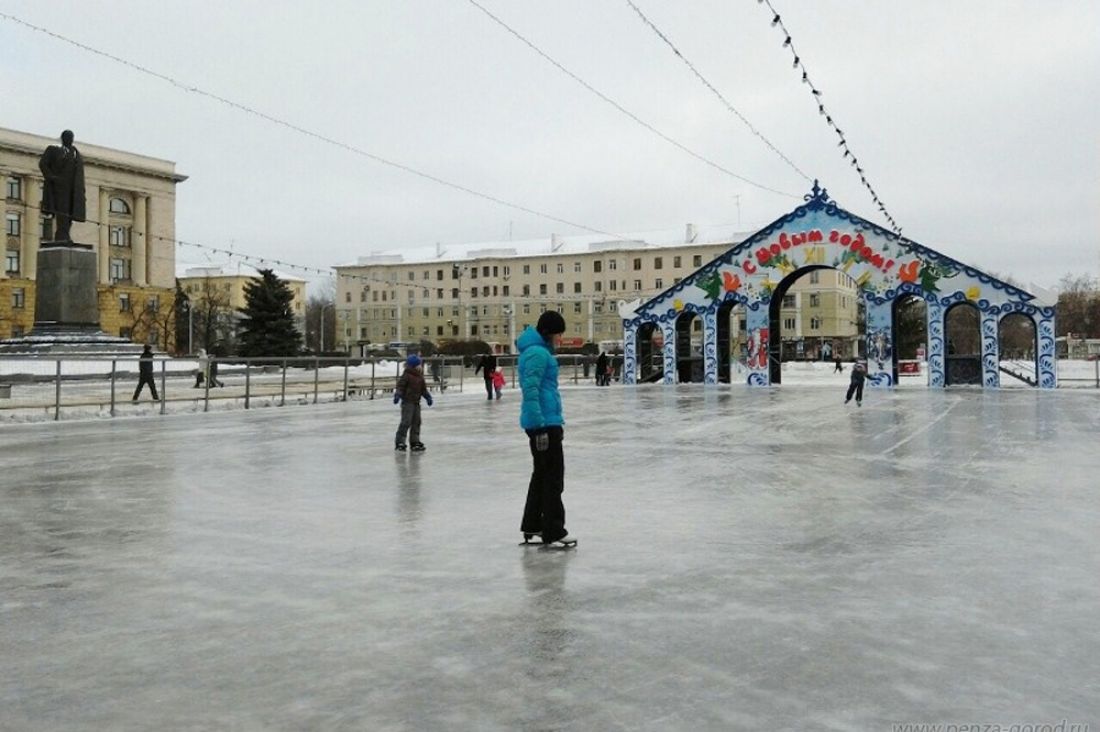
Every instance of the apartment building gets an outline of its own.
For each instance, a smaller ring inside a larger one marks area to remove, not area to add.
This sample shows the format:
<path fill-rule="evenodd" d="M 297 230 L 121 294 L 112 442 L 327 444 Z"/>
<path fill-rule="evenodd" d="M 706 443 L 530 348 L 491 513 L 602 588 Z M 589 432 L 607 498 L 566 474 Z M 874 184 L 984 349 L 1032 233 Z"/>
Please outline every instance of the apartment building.
<path fill-rule="evenodd" d="M 619 302 L 652 297 L 729 249 L 745 236 L 728 227 L 699 227 L 689 224 L 685 230 L 650 232 L 616 241 L 590 236 L 446 246 L 372 253 L 337 267 L 336 309 L 338 342 L 347 350 L 365 350 L 370 344 L 477 339 L 490 343 L 498 353 L 511 352 L 516 335 L 550 308 L 562 313 L 568 326 L 562 342 L 567 346 L 622 341 L 622 322 L 617 311 Z M 791 335 L 834 336 L 833 329 L 847 317 L 828 310 L 850 304 L 854 321 L 854 282 L 850 297 L 842 294 L 836 272 L 823 270 L 812 278 L 806 275 L 791 287 Z M 812 288 L 817 296 L 807 296 Z"/>
<path fill-rule="evenodd" d="M 74 242 L 93 245 L 98 257 L 98 293 L 101 328 L 106 332 L 167 349 L 171 347 L 173 297 L 175 282 L 175 211 L 176 185 L 188 178 L 175 172 L 175 163 L 86 143 L 78 135 L 75 142 L 84 160 L 87 222 L 74 222 L 71 232 Z M 45 223 L 40 211 L 42 180 L 37 161 L 48 145 L 58 144 L 58 136 L 46 136 L 0 128 L 0 179 L 4 184 L 4 266 L 0 272 L 0 338 L 22 336 L 33 328 L 37 255 Z"/>

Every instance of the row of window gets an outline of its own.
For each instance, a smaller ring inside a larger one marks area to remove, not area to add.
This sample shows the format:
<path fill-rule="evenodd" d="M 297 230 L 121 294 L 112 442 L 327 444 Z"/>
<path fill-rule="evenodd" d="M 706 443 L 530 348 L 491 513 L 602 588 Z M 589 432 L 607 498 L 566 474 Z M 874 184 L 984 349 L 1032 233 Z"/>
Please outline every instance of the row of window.
<path fill-rule="evenodd" d="M 469 295 L 471 299 L 482 297 L 511 297 L 510 285 L 498 285 L 470 288 Z M 396 299 L 396 292 L 391 290 L 380 290 L 376 289 L 371 292 L 371 302 L 388 302 Z M 607 280 L 606 291 L 610 292 L 627 291 L 627 281 Z M 559 282 L 554 284 L 555 294 L 566 294 L 566 283 Z M 543 283 L 538 286 L 538 295 L 549 295 L 549 284 Z M 583 293 L 582 282 L 573 282 L 572 294 L 579 294 Z M 522 285 L 521 296 L 527 297 L 533 294 L 531 285 Z M 595 292 L 605 292 L 604 281 L 595 281 L 593 287 Z M 460 288 L 450 288 L 450 299 L 455 300 L 460 299 Z M 665 287 L 663 278 L 654 278 L 654 289 L 660 290 Z M 417 301 L 417 292 L 410 289 L 407 293 L 409 304 Z M 441 300 L 445 297 L 445 288 L 435 288 L 435 298 Z M 633 291 L 641 292 L 643 284 L 642 280 L 636 279 L 633 283 Z M 352 303 L 352 291 L 345 291 L 345 303 Z M 361 303 L 367 302 L 367 290 L 362 290 L 359 299 Z M 673 279 L 674 284 L 681 282 L 681 278 L 677 277 Z M 425 290 L 429 296 L 432 290 Z"/>
<path fill-rule="evenodd" d="M 5 184 L 5 196 L 7 200 L 16 201 L 23 201 L 23 183 L 21 178 L 12 176 L 7 176 Z M 131 210 L 129 203 L 121 197 L 111 197 L 109 200 L 109 212 L 114 214 L 131 215 Z"/>
<path fill-rule="evenodd" d="M 511 265 L 501 265 L 461 266 L 456 264 L 452 266 L 451 279 L 461 279 L 464 275 L 471 279 L 494 277 L 509 277 L 511 273 Z M 675 254 L 672 258 L 672 268 L 682 268 L 685 257 Z M 653 269 L 662 269 L 664 264 L 664 256 L 654 256 L 653 261 Z M 632 261 L 633 270 L 641 270 L 643 266 L 643 257 L 634 257 Z M 597 260 L 592 263 L 592 269 L 595 274 L 603 271 L 603 260 Z M 692 256 L 692 267 L 700 267 L 703 263 L 702 255 L 697 254 Z M 612 259 L 607 261 L 607 271 L 614 271 L 618 269 L 618 260 Z M 583 262 L 574 260 L 572 271 L 580 274 L 583 270 Z M 566 266 L 563 261 L 554 264 L 557 274 L 565 274 Z M 549 274 L 549 263 L 538 264 L 539 274 Z M 435 269 L 435 277 L 436 281 L 443 281 L 445 269 Z M 522 264 L 522 273 L 529 276 L 532 272 L 532 264 Z M 425 269 L 421 271 L 421 280 L 430 280 L 432 270 Z M 406 274 L 408 281 L 416 281 L 416 270 L 409 270 Z M 396 282 L 396 274 L 392 274 L 390 281 Z"/>
<path fill-rule="evenodd" d="M 109 246 L 124 247 L 129 247 L 131 240 L 131 230 L 129 226 L 111 225 L 109 229 Z M 6 212 L 5 219 L 5 232 L 7 236 L 18 237 L 22 235 L 22 214 L 15 212 Z M 40 236 L 47 239 L 51 234 L 49 219 L 42 217 L 40 221 Z"/>

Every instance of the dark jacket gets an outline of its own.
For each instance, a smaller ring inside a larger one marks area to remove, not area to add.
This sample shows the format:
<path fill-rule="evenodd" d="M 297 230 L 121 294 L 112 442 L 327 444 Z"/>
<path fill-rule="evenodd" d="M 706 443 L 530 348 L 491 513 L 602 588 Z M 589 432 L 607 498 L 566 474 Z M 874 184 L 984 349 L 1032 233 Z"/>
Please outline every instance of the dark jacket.
<path fill-rule="evenodd" d="M 606 374 L 608 367 L 608 358 L 605 353 L 601 353 L 597 359 L 596 364 L 597 375 L 602 375 Z"/>
<path fill-rule="evenodd" d="M 850 384 L 862 384 L 865 379 L 865 372 L 863 367 L 857 364 L 853 366 L 850 377 Z"/>
<path fill-rule="evenodd" d="M 396 396 L 400 397 L 400 400 L 407 403 L 418 403 L 427 391 L 426 382 L 418 367 L 411 368 L 407 367 L 398 379 L 395 390 Z"/>
<path fill-rule="evenodd" d="M 487 380 L 492 379 L 492 373 L 497 369 L 497 359 L 492 353 L 483 355 L 475 369 L 475 374 L 477 374 L 479 370 L 483 370 L 483 378 Z"/>
<path fill-rule="evenodd" d="M 153 379 L 153 354 L 150 352 L 143 352 L 139 358 L 139 376 L 142 378 Z"/>

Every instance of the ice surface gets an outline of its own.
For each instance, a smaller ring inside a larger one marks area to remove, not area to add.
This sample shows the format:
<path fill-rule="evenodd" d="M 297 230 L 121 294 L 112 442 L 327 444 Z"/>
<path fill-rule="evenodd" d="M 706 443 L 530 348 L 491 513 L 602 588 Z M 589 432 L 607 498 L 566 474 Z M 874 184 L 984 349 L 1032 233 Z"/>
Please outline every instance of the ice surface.
<path fill-rule="evenodd" d="M 4 450 L 0 500 L 0 729 L 724 730 L 889 729 L 892 722 L 1100 722 L 1100 516 L 1096 477 L 1100 394 L 1094 391 L 868 390 L 862 409 L 842 406 L 843 382 L 837 388 L 786 385 L 775 389 L 664 387 L 566 389 L 566 506 L 577 550 L 552 552 L 515 545 L 530 461 L 513 389 L 498 403 L 444 393 L 424 415 L 425 455 L 393 453 L 398 411 L 386 401 L 286 409 L 0 427 Z"/>

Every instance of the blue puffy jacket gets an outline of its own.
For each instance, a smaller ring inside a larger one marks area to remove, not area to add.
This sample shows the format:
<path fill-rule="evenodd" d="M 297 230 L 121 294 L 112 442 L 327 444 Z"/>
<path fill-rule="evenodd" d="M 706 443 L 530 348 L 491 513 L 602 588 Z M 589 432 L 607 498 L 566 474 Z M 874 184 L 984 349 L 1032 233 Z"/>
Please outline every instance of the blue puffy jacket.
<path fill-rule="evenodd" d="M 552 346 L 532 327 L 527 327 L 516 341 L 520 354 L 518 362 L 518 377 L 522 391 L 520 425 L 525 430 L 564 425 L 561 400 L 558 388 L 558 364 L 552 353 Z"/>

